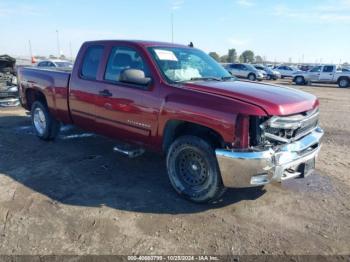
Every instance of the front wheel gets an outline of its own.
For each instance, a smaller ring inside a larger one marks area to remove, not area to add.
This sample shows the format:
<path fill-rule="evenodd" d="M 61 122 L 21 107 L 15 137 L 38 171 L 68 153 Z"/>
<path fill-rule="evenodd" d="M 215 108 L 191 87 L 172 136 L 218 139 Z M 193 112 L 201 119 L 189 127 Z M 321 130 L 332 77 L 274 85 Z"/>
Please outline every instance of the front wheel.
<path fill-rule="evenodd" d="M 167 156 L 167 170 L 170 181 L 174 189 L 185 198 L 198 203 L 209 202 L 213 202 L 219 198 L 224 192 L 224 188 L 214 150 L 211 145 L 202 139 L 194 136 L 182 136 L 173 142 L 168 151 Z"/>
<path fill-rule="evenodd" d="M 304 85 L 305 83 L 305 81 L 304 77 L 300 76 L 297 76 L 295 79 L 295 83 L 298 85 Z"/>
<path fill-rule="evenodd" d="M 251 81 L 256 81 L 256 77 L 255 74 L 252 73 L 248 75 L 248 79 Z"/>
<path fill-rule="evenodd" d="M 35 101 L 32 106 L 31 111 L 32 121 L 32 125 L 34 128 L 36 134 L 40 139 L 45 140 L 52 140 L 57 136 L 60 126 L 58 121 L 52 117 L 46 105 L 43 103 L 39 101 Z"/>

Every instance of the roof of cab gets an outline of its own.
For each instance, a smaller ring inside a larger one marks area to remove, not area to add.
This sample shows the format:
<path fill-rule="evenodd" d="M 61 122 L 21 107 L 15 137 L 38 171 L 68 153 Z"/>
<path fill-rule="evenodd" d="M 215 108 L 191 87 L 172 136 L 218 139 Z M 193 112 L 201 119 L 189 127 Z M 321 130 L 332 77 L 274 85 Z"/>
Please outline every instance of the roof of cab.
<path fill-rule="evenodd" d="M 113 42 L 118 43 L 129 43 L 138 45 L 144 47 L 158 46 L 171 47 L 189 47 L 186 45 L 176 44 L 172 43 L 156 41 L 137 40 L 98 40 L 94 41 L 88 41 L 84 43 L 91 44 L 104 44 Z"/>

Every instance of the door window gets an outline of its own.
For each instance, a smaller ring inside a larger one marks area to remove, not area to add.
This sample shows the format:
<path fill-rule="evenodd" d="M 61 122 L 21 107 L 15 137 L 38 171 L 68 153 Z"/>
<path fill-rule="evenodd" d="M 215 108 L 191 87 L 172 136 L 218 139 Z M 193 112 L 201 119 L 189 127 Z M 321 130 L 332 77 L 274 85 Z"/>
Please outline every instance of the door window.
<path fill-rule="evenodd" d="M 38 67 L 46 67 L 47 66 L 47 62 L 40 62 L 38 65 Z"/>
<path fill-rule="evenodd" d="M 314 68 L 309 71 L 311 72 L 321 72 L 321 66 L 318 66 L 314 67 Z"/>
<path fill-rule="evenodd" d="M 95 80 L 96 79 L 99 66 L 100 62 L 102 58 L 103 50 L 103 46 L 90 46 L 87 50 L 84 57 L 81 72 L 81 76 L 88 79 Z"/>
<path fill-rule="evenodd" d="M 144 61 L 140 55 L 137 51 L 131 48 L 127 47 L 114 47 L 112 50 L 108 61 L 104 79 L 109 81 L 120 82 L 120 75 L 123 70 L 128 69 L 135 69 L 142 70 L 145 74 L 146 78 L 150 76 L 149 71 Z"/>
<path fill-rule="evenodd" d="M 323 71 L 324 72 L 329 73 L 333 72 L 334 66 L 324 66 Z"/>
<path fill-rule="evenodd" d="M 241 70 L 247 71 L 247 69 L 245 65 L 241 64 L 239 66 L 240 71 Z"/>

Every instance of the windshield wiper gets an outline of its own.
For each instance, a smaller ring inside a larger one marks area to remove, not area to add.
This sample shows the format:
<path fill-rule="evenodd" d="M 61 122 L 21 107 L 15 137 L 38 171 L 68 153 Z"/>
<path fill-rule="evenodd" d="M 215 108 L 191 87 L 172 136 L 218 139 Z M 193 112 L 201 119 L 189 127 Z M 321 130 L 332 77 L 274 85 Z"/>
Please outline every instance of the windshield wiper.
<path fill-rule="evenodd" d="M 174 81 L 177 83 L 183 83 L 191 81 L 223 81 L 228 79 L 221 78 L 209 76 L 207 77 L 194 77 L 190 79 L 186 80 Z"/>
<path fill-rule="evenodd" d="M 221 78 L 224 82 L 225 81 L 232 79 L 236 80 L 236 77 L 232 76 L 225 76 Z"/>
<path fill-rule="evenodd" d="M 209 77 L 194 77 L 189 80 L 194 81 L 202 81 L 200 80 L 207 81 L 213 80 L 216 81 L 222 81 L 222 79 L 215 77 L 207 76 Z"/>

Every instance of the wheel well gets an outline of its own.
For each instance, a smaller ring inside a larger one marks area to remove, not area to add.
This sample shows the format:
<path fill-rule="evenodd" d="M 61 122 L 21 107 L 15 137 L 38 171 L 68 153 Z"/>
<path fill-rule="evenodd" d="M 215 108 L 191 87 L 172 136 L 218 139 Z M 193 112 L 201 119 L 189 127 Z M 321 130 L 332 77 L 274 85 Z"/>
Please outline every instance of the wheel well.
<path fill-rule="evenodd" d="M 172 120 L 167 123 L 164 131 L 163 140 L 163 149 L 166 153 L 171 144 L 179 137 L 185 135 L 191 135 L 199 137 L 206 140 L 208 142 L 215 148 L 224 147 L 224 141 L 221 135 L 212 129 L 201 125 L 190 122 L 177 120 Z"/>
<path fill-rule="evenodd" d="M 31 110 L 32 105 L 35 101 L 39 101 L 43 103 L 46 107 L 47 105 L 47 104 L 45 96 L 42 92 L 32 89 L 27 89 L 26 91 L 26 95 L 27 109 L 30 110 Z"/>
<path fill-rule="evenodd" d="M 338 83 L 343 79 L 347 79 L 346 80 L 350 81 L 350 78 L 346 76 L 341 76 L 340 78 L 339 76 Z"/>
<path fill-rule="evenodd" d="M 294 77 L 293 80 L 295 82 L 296 82 L 297 78 L 302 78 L 303 81 L 305 81 L 305 80 L 304 76 L 300 75 L 298 75 Z"/>

